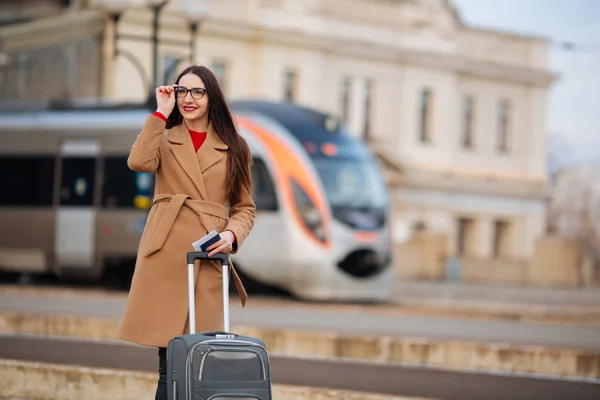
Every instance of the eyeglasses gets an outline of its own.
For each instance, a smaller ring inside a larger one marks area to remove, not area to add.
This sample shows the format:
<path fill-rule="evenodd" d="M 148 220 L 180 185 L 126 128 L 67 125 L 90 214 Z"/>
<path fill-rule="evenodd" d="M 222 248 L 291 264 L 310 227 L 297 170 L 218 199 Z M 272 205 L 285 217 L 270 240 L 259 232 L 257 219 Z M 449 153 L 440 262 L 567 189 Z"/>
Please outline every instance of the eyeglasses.
<path fill-rule="evenodd" d="M 186 97 L 188 92 L 190 92 L 192 97 L 195 99 L 200 99 L 205 95 L 206 91 L 206 89 L 202 88 L 196 88 L 188 89 L 184 87 L 180 86 L 176 86 L 175 89 L 175 93 L 176 97 L 182 98 Z"/>

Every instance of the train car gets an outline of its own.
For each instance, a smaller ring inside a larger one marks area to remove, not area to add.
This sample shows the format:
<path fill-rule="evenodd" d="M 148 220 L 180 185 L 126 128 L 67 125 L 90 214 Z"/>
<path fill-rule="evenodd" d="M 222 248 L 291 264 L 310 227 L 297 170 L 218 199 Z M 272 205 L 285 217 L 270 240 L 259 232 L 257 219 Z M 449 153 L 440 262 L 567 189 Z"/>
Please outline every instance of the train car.
<path fill-rule="evenodd" d="M 257 214 L 253 231 L 233 261 L 247 279 L 288 291 L 300 299 L 381 301 L 389 297 L 392 282 L 387 191 L 376 162 L 363 143 L 355 139 L 331 116 L 291 104 L 251 100 L 231 102 L 240 131 L 250 147 L 253 158 L 252 174 Z M 98 279 L 107 273 L 130 272 L 151 201 L 153 187 L 151 174 L 136 173 L 128 169 L 126 161 L 130 149 L 148 113 L 146 109 L 92 109 L 88 110 L 46 110 L 0 114 L 0 268 L 29 273 L 52 273 L 58 276 Z"/>

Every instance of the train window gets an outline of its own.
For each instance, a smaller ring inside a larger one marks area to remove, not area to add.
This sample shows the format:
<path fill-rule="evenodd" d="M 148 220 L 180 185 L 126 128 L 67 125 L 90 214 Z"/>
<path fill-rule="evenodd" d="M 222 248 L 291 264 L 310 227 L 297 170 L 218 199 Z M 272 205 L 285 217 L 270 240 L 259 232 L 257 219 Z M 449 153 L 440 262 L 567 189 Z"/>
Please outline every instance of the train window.
<path fill-rule="evenodd" d="M 367 209 L 372 210 L 382 209 L 386 207 L 387 199 L 387 193 L 384 180 L 375 162 L 364 159 L 325 157 L 315 157 L 313 159 L 324 186 L 325 191 L 332 206 L 338 208 L 361 210 Z"/>
<path fill-rule="evenodd" d="M 96 163 L 96 158 L 86 157 L 63 157 L 61 186 L 60 193 L 60 205 L 67 206 L 92 206 L 94 193 L 94 182 Z"/>
<path fill-rule="evenodd" d="M 53 201 L 53 191 L 55 162 L 55 158 L 50 156 L 0 156 L 0 183 L 2 187 L 0 191 L 0 205 L 7 206 L 51 206 Z"/>
<path fill-rule="evenodd" d="M 127 167 L 127 156 L 107 156 L 104 161 L 103 185 L 102 200 L 103 207 L 108 208 L 134 208 L 134 199 L 137 193 L 136 188 L 136 173 Z M 148 194 L 152 195 L 152 190 L 149 190 Z"/>
<path fill-rule="evenodd" d="M 278 207 L 274 184 L 271 176 L 263 160 L 255 158 L 253 161 L 252 176 L 256 206 L 257 210 L 267 210 L 274 211 L 278 209 Z"/>

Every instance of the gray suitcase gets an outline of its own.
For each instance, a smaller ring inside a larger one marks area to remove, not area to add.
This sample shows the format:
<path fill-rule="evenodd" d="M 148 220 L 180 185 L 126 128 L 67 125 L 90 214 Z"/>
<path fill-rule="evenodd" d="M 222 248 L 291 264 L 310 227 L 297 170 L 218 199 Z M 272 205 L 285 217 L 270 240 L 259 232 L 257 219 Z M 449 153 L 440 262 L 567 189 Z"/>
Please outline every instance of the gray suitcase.
<path fill-rule="evenodd" d="M 269 357 L 264 342 L 256 338 L 238 335 L 229 332 L 229 281 L 228 277 L 229 263 L 229 255 L 221 253 L 209 258 L 207 252 L 191 252 L 187 254 L 188 271 L 189 313 L 190 334 L 175 337 L 169 342 L 167 350 L 168 400 L 272 400 L 269 361 Z M 220 260 L 223 268 L 224 331 L 215 331 L 195 334 L 194 271 L 195 260 Z"/>

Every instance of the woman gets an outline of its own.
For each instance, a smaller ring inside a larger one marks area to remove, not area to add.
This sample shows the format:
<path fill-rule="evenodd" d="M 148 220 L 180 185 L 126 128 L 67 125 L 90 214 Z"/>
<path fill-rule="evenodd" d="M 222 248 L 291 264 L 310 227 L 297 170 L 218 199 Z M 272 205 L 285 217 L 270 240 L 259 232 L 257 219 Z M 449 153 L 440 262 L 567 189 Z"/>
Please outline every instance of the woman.
<path fill-rule="evenodd" d="M 163 86 L 156 89 L 157 111 L 148 117 L 130 152 L 128 165 L 133 171 L 154 173 L 156 181 L 153 203 L 140 242 L 135 270 L 119 335 L 119 339 L 159 348 L 159 376 L 156 399 L 167 399 L 166 348 L 172 337 L 188 333 L 188 305 L 186 253 L 194 250 L 192 243 L 214 229 L 220 233 L 221 240 L 208 247 L 210 255 L 221 252 L 234 254 L 241 246 L 254 224 L 255 212 L 250 178 L 251 157 L 249 148 L 237 130 L 217 80 L 210 70 L 202 66 L 192 66 L 182 71 L 174 86 Z M 218 261 L 202 261 L 195 272 L 196 328 L 198 332 L 223 329 L 222 270 Z M 232 268 L 232 275 L 244 306 L 247 296 L 240 279 Z"/>

